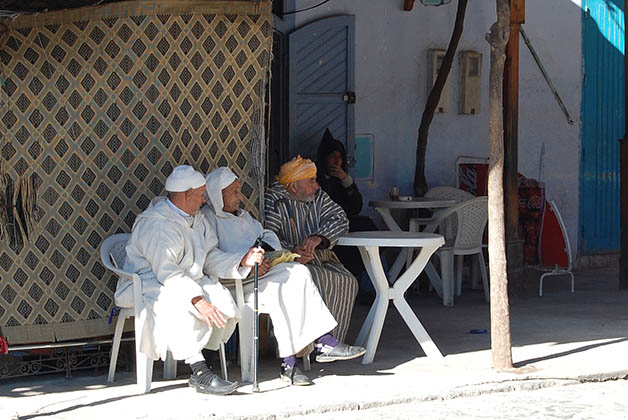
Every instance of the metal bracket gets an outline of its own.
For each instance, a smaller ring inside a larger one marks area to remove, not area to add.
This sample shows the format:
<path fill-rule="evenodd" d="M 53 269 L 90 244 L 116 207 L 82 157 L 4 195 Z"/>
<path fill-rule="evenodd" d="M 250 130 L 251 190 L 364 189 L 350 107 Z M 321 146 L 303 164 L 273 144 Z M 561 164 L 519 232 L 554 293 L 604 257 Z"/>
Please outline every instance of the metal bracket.
<path fill-rule="evenodd" d="M 356 96 L 355 92 L 347 92 L 343 95 L 343 99 L 346 103 L 351 104 L 355 104 L 356 100 Z"/>
<path fill-rule="evenodd" d="M 549 87 L 557 101 L 562 111 L 566 118 L 569 125 L 573 125 L 574 121 L 571 117 L 562 99 L 557 90 L 553 84 L 551 79 L 549 75 L 544 67 L 531 42 L 524 30 L 523 25 L 520 29 L 520 32 L 525 43 L 532 55 L 544 78 Z"/>

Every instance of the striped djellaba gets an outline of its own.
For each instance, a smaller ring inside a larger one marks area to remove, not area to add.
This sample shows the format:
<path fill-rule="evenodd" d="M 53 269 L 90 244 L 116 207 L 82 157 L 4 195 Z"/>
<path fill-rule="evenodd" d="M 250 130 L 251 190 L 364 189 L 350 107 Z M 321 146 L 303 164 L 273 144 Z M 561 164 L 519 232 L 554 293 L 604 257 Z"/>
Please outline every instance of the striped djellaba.
<path fill-rule="evenodd" d="M 292 249 L 310 236 L 317 235 L 324 237 L 329 241 L 329 248 L 316 250 L 314 259 L 307 265 L 325 303 L 339 324 L 332 332 L 339 340 L 344 341 L 347 332 L 354 303 L 358 290 L 358 284 L 356 278 L 345 268 L 331 249 L 340 237 L 349 231 L 349 223 L 345 213 L 324 191 L 318 190 L 315 194 L 313 201 L 299 201 L 293 198 L 287 190 L 280 184 L 276 182 L 265 192 L 264 208 L 266 227 L 277 234 L 283 248 Z"/>

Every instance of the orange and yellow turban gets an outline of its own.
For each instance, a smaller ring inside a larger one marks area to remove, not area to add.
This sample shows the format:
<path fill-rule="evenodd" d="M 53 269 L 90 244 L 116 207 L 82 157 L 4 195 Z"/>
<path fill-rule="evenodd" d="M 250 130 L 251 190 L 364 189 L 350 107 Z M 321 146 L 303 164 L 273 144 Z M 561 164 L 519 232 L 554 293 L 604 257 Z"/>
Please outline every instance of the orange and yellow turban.
<path fill-rule="evenodd" d="M 300 158 L 302 156 L 298 156 L 290 161 L 282 165 L 279 173 L 276 177 L 277 181 L 285 187 L 294 182 L 304 179 L 315 177 L 317 172 L 316 165 L 309 159 Z"/>

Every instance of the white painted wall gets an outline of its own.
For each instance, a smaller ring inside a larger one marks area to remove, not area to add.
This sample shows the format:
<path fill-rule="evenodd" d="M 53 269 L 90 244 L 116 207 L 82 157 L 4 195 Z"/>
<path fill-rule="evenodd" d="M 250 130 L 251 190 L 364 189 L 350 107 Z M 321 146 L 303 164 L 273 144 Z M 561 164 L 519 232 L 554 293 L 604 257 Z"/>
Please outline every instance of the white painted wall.
<path fill-rule="evenodd" d="M 452 31 L 457 1 L 441 7 L 424 7 L 417 1 L 412 12 L 402 11 L 402 0 L 332 0 L 324 6 L 295 16 L 296 28 L 309 22 L 338 14 L 352 14 L 356 16 L 356 102 L 355 127 L 358 134 L 373 133 L 375 140 L 375 182 L 358 182 L 366 200 L 384 196 L 393 184 L 399 186 L 402 195 L 411 195 L 414 171 L 417 131 L 427 97 L 427 49 L 432 48 L 446 48 Z M 575 122 L 569 125 L 522 39 L 520 62 L 519 171 L 529 177 L 538 177 L 542 150 L 544 149 L 541 179 L 546 185 L 548 198 L 556 201 L 566 223 L 573 249 L 577 249 L 580 110 L 582 73 L 581 32 L 581 10 L 573 0 L 527 0 L 525 29 Z M 488 156 L 488 106 L 489 46 L 483 37 L 495 19 L 495 1 L 469 1 L 460 50 L 474 50 L 483 54 L 482 110 L 478 115 L 458 115 L 458 80 L 459 62 L 457 57 L 451 72 L 450 113 L 436 115 L 431 125 L 427 156 L 427 179 L 430 186 L 455 184 L 454 160 L 461 155 Z M 296 0 L 297 9 L 317 2 Z"/>

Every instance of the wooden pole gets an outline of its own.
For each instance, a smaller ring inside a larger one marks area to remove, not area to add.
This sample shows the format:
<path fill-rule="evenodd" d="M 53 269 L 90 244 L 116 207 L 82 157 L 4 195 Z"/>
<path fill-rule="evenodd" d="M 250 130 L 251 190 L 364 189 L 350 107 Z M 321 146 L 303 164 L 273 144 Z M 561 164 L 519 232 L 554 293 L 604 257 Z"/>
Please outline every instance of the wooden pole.
<path fill-rule="evenodd" d="M 505 51 L 510 32 L 510 13 L 509 0 L 496 0 L 497 21 L 493 24 L 486 38 L 490 45 L 489 108 L 489 166 L 488 183 L 489 239 L 490 300 L 492 364 L 496 370 L 506 370 L 512 367 L 512 358 L 508 290 L 508 280 L 506 260 L 505 236 L 503 177 L 504 155 L 503 84 L 504 69 L 506 56 Z"/>
<path fill-rule="evenodd" d="M 510 0 L 510 34 L 506 50 L 506 56 L 504 76 L 504 188 L 505 226 L 507 257 L 507 262 L 510 274 L 521 270 L 523 266 L 523 247 L 518 234 L 519 221 L 518 216 L 518 118 L 519 92 L 519 33 L 521 25 L 525 20 L 525 0 Z"/>
<path fill-rule="evenodd" d="M 624 91 L 625 111 L 624 115 L 625 123 L 625 131 L 623 139 L 620 139 L 620 238 L 620 242 L 621 250 L 619 268 L 619 289 L 628 289 L 628 56 L 625 51 L 628 51 L 628 18 L 626 13 L 628 12 L 628 0 L 624 0 L 624 50 L 625 82 Z"/>

